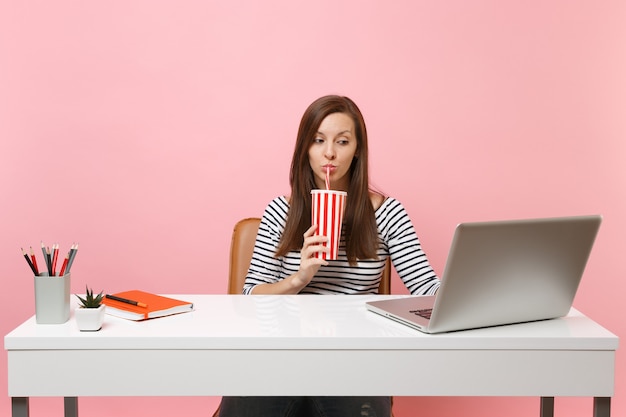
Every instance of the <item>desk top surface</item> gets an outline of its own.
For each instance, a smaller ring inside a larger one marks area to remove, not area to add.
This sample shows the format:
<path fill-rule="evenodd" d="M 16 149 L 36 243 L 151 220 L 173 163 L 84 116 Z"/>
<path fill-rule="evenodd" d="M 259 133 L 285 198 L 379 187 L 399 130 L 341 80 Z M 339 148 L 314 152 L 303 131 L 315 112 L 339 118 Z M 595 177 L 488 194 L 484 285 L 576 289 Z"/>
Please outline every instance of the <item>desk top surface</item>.
<path fill-rule="evenodd" d="M 69 322 L 57 325 L 37 325 L 33 316 L 5 336 L 5 350 L 108 349 L 326 349 L 353 350 L 382 349 L 394 350 L 415 349 L 450 349 L 501 350 L 522 349 L 577 350 L 617 350 L 619 338 L 573 308 L 565 318 L 433 335 L 428 335 L 365 310 L 365 301 L 399 296 L 364 295 L 360 296 L 331 295 L 255 296 L 229 295 L 196 295 L 168 295 L 194 303 L 194 311 L 166 317 L 137 322 L 107 315 L 102 329 L 97 332 L 79 332 L 72 312 Z"/>

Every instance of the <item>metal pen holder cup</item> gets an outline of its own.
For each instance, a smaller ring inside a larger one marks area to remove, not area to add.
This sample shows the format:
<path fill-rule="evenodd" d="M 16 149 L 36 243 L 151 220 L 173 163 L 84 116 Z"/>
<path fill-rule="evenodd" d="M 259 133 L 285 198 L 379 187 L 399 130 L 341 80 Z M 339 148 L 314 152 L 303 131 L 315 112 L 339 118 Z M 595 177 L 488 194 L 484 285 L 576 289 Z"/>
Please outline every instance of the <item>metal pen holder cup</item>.
<path fill-rule="evenodd" d="M 42 273 L 34 277 L 35 297 L 36 319 L 36 324 L 62 324 L 68 321 L 70 316 L 70 282 L 71 274 L 69 273 L 63 276 L 49 276 L 48 273 Z"/>

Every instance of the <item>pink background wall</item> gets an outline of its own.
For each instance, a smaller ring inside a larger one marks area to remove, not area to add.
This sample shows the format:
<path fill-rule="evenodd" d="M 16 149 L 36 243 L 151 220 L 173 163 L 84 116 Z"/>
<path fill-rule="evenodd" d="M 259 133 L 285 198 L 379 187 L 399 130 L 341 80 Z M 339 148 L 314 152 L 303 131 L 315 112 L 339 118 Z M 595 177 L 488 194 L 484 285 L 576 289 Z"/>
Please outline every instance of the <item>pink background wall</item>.
<path fill-rule="evenodd" d="M 602 213 L 604 222 L 574 306 L 620 336 L 626 333 L 623 304 L 625 266 L 623 253 L 626 209 L 624 157 L 626 149 L 626 3 L 619 1 L 323 1 L 306 3 L 287 1 L 31 1 L 1 0 L 0 5 L 0 264 L 3 288 L 0 294 L 0 334 L 4 335 L 34 313 L 33 283 L 19 247 L 58 242 L 64 252 L 75 241 L 81 244 L 73 271 L 72 292 L 83 292 L 85 284 L 110 292 L 135 288 L 164 293 L 223 293 L 226 287 L 227 255 L 233 223 L 244 216 L 259 216 L 269 199 L 288 190 L 288 169 L 299 118 L 310 101 L 329 92 L 349 95 L 360 105 L 370 128 L 372 178 L 376 186 L 405 203 L 434 266 L 441 274 L 454 226 L 460 221 Z M 533 415 L 539 406 L 536 398 L 396 398 L 396 416 L 448 416 Z M 87 398 L 79 402 L 83 415 L 172 415 L 207 416 L 218 398 Z M 614 415 L 626 415 L 626 381 L 624 349 L 618 352 Z M 590 399 L 557 399 L 557 414 L 577 417 L 590 415 Z M 32 399 L 33 416 L 61 415 L 62 399 Z M 10 413 L 6 384 L 6 354 L 1 354 L 0 367 L 0 415 Z"/>

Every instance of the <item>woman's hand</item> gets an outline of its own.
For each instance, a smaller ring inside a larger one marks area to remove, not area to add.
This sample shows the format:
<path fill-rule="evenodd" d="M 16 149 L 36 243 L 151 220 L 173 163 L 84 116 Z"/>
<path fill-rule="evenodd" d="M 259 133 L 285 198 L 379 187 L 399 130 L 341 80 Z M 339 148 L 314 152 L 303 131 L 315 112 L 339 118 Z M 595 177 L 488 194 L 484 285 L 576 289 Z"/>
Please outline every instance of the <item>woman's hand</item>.
<path fill-rule="evenodd" d="M 328 238 L 325 236 L 314 235 L 318 225 L 312 225 L 304 234 L 304 241 L 301 253 L 301 262 L 298 272 L 292 276 L 292 284 L 297 288 L 302 289 L 309 283 L 322 265 L 328 265 L 327 261 L 323 259 L 315 257 L 316 252 L 322 252 L 329 253 L 330 249 L 322 244 L 328 243 Z"/>
<path fill-rule="evenodd" d="M 303 247 L 301 251 L 301 262 L 298 271 L 289 277 L 270 284 L 260 284 L 254 287 L 252 294 L 297 294 L 307 285 L 308 285 L 321 266 L 329 264 L 326 260 L 314 257 L 315 253 L 320 252 L 324 252 L 328 253 L 331 250 L 322 244 L 329 242 L 326 236 L 317 236 L 314 234 L 317 229 L 316 224 L 307 230 L 304 234 L 304 240 Z"/>

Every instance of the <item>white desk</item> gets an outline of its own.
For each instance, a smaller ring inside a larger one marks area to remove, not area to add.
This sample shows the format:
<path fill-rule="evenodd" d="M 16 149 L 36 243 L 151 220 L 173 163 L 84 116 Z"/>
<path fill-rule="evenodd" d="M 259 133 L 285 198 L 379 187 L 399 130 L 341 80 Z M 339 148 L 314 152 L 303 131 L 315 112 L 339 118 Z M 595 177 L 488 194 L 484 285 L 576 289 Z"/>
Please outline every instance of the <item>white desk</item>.
<path fill-rule="evenodd" d="M 541 412 L 545 417 L 553 414 L 554 396 L 594 396 L 594 416 L 610 416 L 610 400 L 614 392 L 614 367 L 618 338 L 574 309 L 563 319 L 436 335 L 426 335 L 367 311 L 364 306 L 365 300 L 391 296 L 307 296 L 173 295 L 178 298 L 194 302 L 196 311 L 143 322 L 134 322 L 108 316 L 100 332 L 79 332 L 73 317 L 63 325 L 36 325 L 34 316 L 5 336 L 5 348 L 8 352 L 8 389 L 14 417 L 29 416 L 28 396 L 65 396 L 65 416 L 78 416 L 77 396 L 325 395 L 472 396 L 541 396 Z M 84 381 L 79 378 L 86 364 L 99 367 L 101 378 Z"/>

